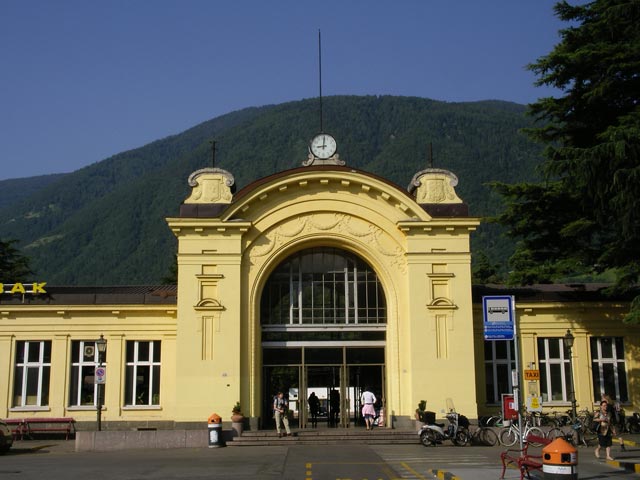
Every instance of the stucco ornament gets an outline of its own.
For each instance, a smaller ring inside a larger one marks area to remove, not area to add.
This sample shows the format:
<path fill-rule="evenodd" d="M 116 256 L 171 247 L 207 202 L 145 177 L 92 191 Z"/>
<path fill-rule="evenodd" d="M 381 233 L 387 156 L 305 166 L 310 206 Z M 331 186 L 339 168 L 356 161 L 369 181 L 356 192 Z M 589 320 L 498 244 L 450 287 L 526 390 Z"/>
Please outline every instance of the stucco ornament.
<path fill-rule="evenodd" d="M 311 153 L 309 153 L 308 158 L 304 161 L 302 163 L 303 166 L 331 165 L 336 165 L 343 166 L 347 163 L 345 161 L 340 159 L 338 154 L 336 153 L 332 156 L 326 159 L 320 159 L 315 156 Z"/>
<path fill-rule="evenodd" d="M 187 204 L 231 203 L 233 197 L 231 189 L 234 183 L 234 177 L 228 172 L 222 169 L 214 168 L 206 168 L 193 172 L 188 179 L 188 183 L 192 188 L 191 195 L 183 202 Z"/>
<path fill-rule="evenodd" d="M 457 195 L 455 188 L 458 183 L 458 179 L 455 174 L 447 170 L 441 169 L 425 169 L 415 174 L 408 188 L 409 193 L 415 192 L 417 203 L 424 204 L 433 204 L 444 203 L 451 204 L 464 202 Z"/>
<path fill-rule="evenodd" d="M 265 260 L 267 256 L 295 238 L 304 235 L 312 236 L 317 235 L 327 236 L 327 232 L 344 237 L 352 237 L 372 247 L 375 251 L 388 258 L 392 264 L 402 272 L 406 271 L 406 261 L 402 248 L 396 244 L 392 238 L 377 226 L 356 217 L 341 213 L 328 213 L 320 215 L 316 214 L 302 217 L 297 217 L 274 227 L 257 238 L 253 243 L 249 256 L 252 266 Z"/>

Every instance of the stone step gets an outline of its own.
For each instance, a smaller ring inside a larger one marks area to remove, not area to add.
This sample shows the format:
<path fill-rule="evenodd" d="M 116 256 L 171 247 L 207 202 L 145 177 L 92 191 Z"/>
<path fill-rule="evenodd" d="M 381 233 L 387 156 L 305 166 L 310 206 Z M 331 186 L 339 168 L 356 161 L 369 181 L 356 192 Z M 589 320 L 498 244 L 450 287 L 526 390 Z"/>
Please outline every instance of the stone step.
<path fill-rule="evenodd" d="M 309 431 L 309 430 L 295 432 L 291 437 L 278 437 L 274 431 L 245 431 L 242 435 L 227 442 L 227 446 L 240 446 L 313 445 L 358 444 L 411 444 L 420 443 L 416 431 L 377 430 L 372 431 L 360 430 Z"/>

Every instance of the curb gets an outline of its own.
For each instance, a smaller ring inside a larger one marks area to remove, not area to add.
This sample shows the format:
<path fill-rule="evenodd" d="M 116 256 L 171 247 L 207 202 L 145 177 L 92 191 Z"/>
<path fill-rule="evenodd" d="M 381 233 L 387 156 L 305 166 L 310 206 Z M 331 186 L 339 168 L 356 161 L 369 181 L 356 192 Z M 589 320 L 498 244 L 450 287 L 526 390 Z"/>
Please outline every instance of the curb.
<path fill-rule="evenodd" d="M 607 460 L 606 463 L 611 466 L 628 471 L 636 473 L 640 473 L 640 464 L 632 462 L 623 462 L 615 460 Z"/>
<path fill-rule="evenodd" d="M 446 471 L 433 469 L 429 469 L 428 473 L 441 480 L 461 480 L 461 478 L 452 474 L 452 473 Z"/>

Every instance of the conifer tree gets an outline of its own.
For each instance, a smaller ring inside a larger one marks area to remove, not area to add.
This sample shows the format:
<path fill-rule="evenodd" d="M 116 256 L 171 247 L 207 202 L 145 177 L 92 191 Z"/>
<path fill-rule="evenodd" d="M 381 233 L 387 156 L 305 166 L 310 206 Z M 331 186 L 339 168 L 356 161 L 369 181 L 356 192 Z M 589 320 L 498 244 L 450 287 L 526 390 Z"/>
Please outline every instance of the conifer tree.
<path fill-rule="evenodd" d="M 18 240 L 4 241 L 0 238 L 0 282 L 7 283 L 21 282 L 29 280 L 28 276 L 33 273 L 29 266 L 29 259 L 13 246 Z"/>
<path fill-rule="evenodd" d="M 530 106 L 530 112 L 540 122 L 527 133 L 546 145 L 542 167 L 544 182 L 509 185 L 496 183 L 495 188 L 507 199 L 507 208 L 498 219 L 520 243 L 510 262 L 513 269 L 512 283 L 550 282 L 568 274 L 615 270 L 618 282 L 610 291 L 620 293 L 630 290 L 640 278 L 640 27 L 640 0 L 596 0 L 575 7 L 564 1 L 555 4 L 555 14 L 571 25 L 560 31 L 561 40 L 548 55 L 542 57 L 528 67 L 538 76 L 537 84 L 557 87 L 562 93 L 556 97 L 541 98 Z M 640 321 L 640 296 L 634 300 L 628 321 Z"/>

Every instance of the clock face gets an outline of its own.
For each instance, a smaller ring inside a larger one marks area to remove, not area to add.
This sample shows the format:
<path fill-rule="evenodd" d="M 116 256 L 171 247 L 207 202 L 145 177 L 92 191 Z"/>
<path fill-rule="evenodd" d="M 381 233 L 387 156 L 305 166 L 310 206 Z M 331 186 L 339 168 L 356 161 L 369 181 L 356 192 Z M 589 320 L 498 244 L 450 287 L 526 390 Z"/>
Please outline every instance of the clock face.
<path fill-rule="evenodd" d="M 336 147 L 337 147 L 335 139 L 330 135 L 325 133 L 317 134 L 311 141 L 310 146 L 311 153 L 315 156 L 320 159 L 327 159 L 331 157 L 336 151 Z"/>

